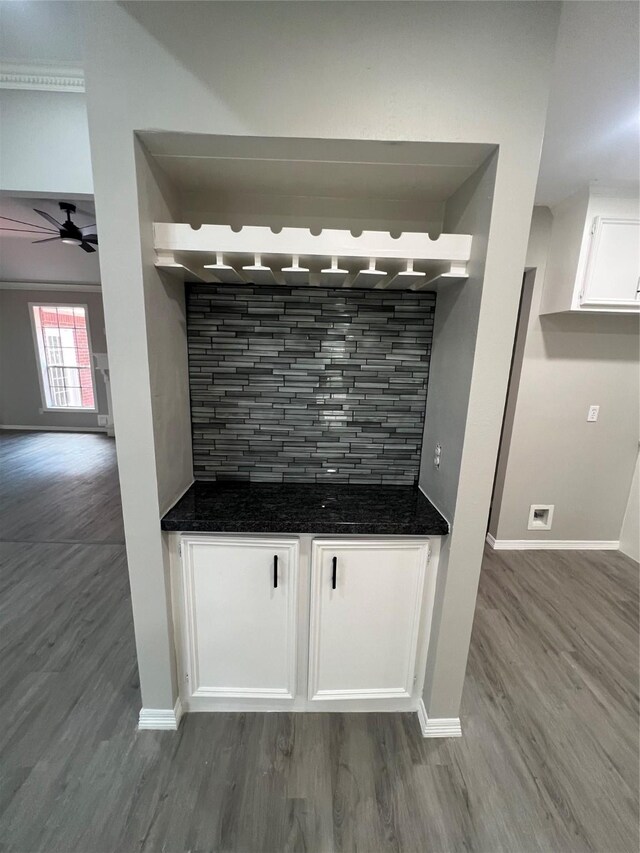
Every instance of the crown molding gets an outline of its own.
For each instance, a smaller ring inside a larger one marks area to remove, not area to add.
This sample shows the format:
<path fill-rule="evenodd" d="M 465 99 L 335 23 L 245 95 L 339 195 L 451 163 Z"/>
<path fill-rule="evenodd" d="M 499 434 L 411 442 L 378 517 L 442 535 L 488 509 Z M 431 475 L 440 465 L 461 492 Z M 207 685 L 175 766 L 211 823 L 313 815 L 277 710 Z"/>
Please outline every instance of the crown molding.
<path fill-rule="evenodd" d="M 0 281 L 0 290 L 50 291 L 54 291 L 62 293 L 71 292 L 101 292 L 101 284 L 89 283 L 42 282 L 16 281 Z"/>
<path fill-rule="evenodd" d="M 7 62 L 0 62 L 0 89 L 28 90 L 85 93 L 84 70 L 76 66 L 31 64 Z"/>

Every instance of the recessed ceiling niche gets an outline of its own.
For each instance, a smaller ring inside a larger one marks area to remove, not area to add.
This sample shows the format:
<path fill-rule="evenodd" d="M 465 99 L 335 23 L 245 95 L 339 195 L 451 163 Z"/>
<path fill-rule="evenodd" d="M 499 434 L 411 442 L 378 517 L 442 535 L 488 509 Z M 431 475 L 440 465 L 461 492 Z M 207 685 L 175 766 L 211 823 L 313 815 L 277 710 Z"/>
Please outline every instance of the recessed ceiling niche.
<path fill-rule="evenodd" d="M 178 200 L 180 221 L 195 224 L 221 224 L 237 228 L 248 226 L 324 228 L 389 231 L 395 236 L 403 231 L 426 232 L 436 238 L 442 230 L 446 202 L 495 149 L 494 145 L 301 138 L 215 136 L 158 132 L 139 132 L 140 139 L 172 187 Z"/>
<path fill-rule="evenodd" d="M 286 284 L 385 289 L 429 289 L 466 280 L 473 235 L 443 233 L 447 218 L 447 202 L 478 169 L 495 148 L 489 145 L 284 138 L 233 137 L 150 132 L 139 135 L 171 193 L 174 222 L 154 222 L 156 266 L 186 279 L 228 283 Z"/>

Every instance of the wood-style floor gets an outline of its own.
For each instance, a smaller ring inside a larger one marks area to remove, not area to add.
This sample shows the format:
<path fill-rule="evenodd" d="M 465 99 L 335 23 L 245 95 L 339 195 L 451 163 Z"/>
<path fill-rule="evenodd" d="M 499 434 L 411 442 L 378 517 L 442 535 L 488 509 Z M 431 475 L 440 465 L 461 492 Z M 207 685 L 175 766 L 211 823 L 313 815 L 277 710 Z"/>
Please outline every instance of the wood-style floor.
<path fill-rule="evenodd" d="M 99 542 L 124 543 L 124 535 L 113 440 L 100 433 L 29 432 L 0 432 L 0 541 Z"/>
<path fill-rule="evenodd" d="M 137 732 L 136 719 L 140 704 L 125 558 L 119 516 L 113 443 L 99 436 L 25 434 L 2 437 L 3 520 L 0 547 L 1 632 L 0 843 L 1 853 L 93 853 L 243 851 L 510 851 L 590 851 L 638 853 L 638 566 L 615 552 L 487 552 L 482 576 L 462 712 L 463 739 L 423 741 L 413 715 L 346 715 L 228 714 L 187 716 L 178 732 Z"/>

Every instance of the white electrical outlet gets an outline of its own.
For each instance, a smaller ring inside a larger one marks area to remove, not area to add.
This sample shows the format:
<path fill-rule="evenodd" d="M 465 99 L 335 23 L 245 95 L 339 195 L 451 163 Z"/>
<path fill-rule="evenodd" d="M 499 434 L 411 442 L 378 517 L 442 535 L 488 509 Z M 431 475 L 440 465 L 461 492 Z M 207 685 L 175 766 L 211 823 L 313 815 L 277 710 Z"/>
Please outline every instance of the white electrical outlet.
<path fill-rule="evenodd" d="M 439 469 L 440 466 L 442 449 L 440 443 L 437 443 L 435 447 L 433 463 L 435 468 Z"/>
<path fill-rule="evenodd" d="M 98 423 L 98 426 L 104 427 L 108 427 L 109 420 L 107 415 L 98 415 L 97 419 Z"/>
<path fill-rule="evenodd" d="M 591 405 L 588 410 L 587 421 L 590 422 L 595 422 L 598 420 L 599 410 L 599 405 Z"/>

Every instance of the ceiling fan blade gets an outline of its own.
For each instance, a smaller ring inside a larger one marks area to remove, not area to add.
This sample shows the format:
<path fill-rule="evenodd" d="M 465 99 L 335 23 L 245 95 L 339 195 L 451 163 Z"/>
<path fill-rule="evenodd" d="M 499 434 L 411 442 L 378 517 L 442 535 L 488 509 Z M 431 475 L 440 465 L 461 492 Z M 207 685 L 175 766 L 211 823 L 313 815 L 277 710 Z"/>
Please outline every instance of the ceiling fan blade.
<path fill-rule="evenodd" d="M 43 217 L 58 229 L 63 227 L 62 223 L 60 223 L 56 220 L 48 213 L 34 208 L 34 211 Z"/>
<path fill-rule="evenodd" d="M 91 244 L 98 245 L 98 235 L 94 233 L 95 234 L 90 234 L 83 237 L 84 242 L 93 243 Z"/>
<path fill-rule="evenodd" d="M 80 230 L 83 235 L 91 234 L 95 234 L 96 232 L 96 223 L 93 223 L 93 224 L 81 227 Z"/>
<path fill-rule="evenodd" d="M 44 243 L 54 241 L 59 241 L 60 237 L 49 237 L 44 239 L 32 241 L 32 244 L 40 243 Z"/>
<path fill-rule="evenodd" d="M 52 234 L 53 232 L 48 229 L 29 229 L 25 228 L 21 229 L 9 228 L 2 226 L 0 226 L 0 231 L 9 231 L 19 233 L 24 233 L 47 234 Z M 59 239 L 56 236 L 55 239 Z"/>
<path fill-rule="evenodd" d="M 85 252 L 92 253 L 96 251 L 93 247 L 92 245 L 85 241 L 84 241 L 80 244 L 80 248 L 82 248 Z"/>
<path fill-rule="evenodd" d="M 54 229 L 50 229 L 43 227 L 45 226 L 40 226 L 36 223 L 30 223 L 15 219 L 10 218 L 8 217 L 0 216 L 0 219 L 11 222 L 28 226 L 32 228 L 36 228 L 40 229 L 44 231 L 49 231 L 53 233 Z"/>

